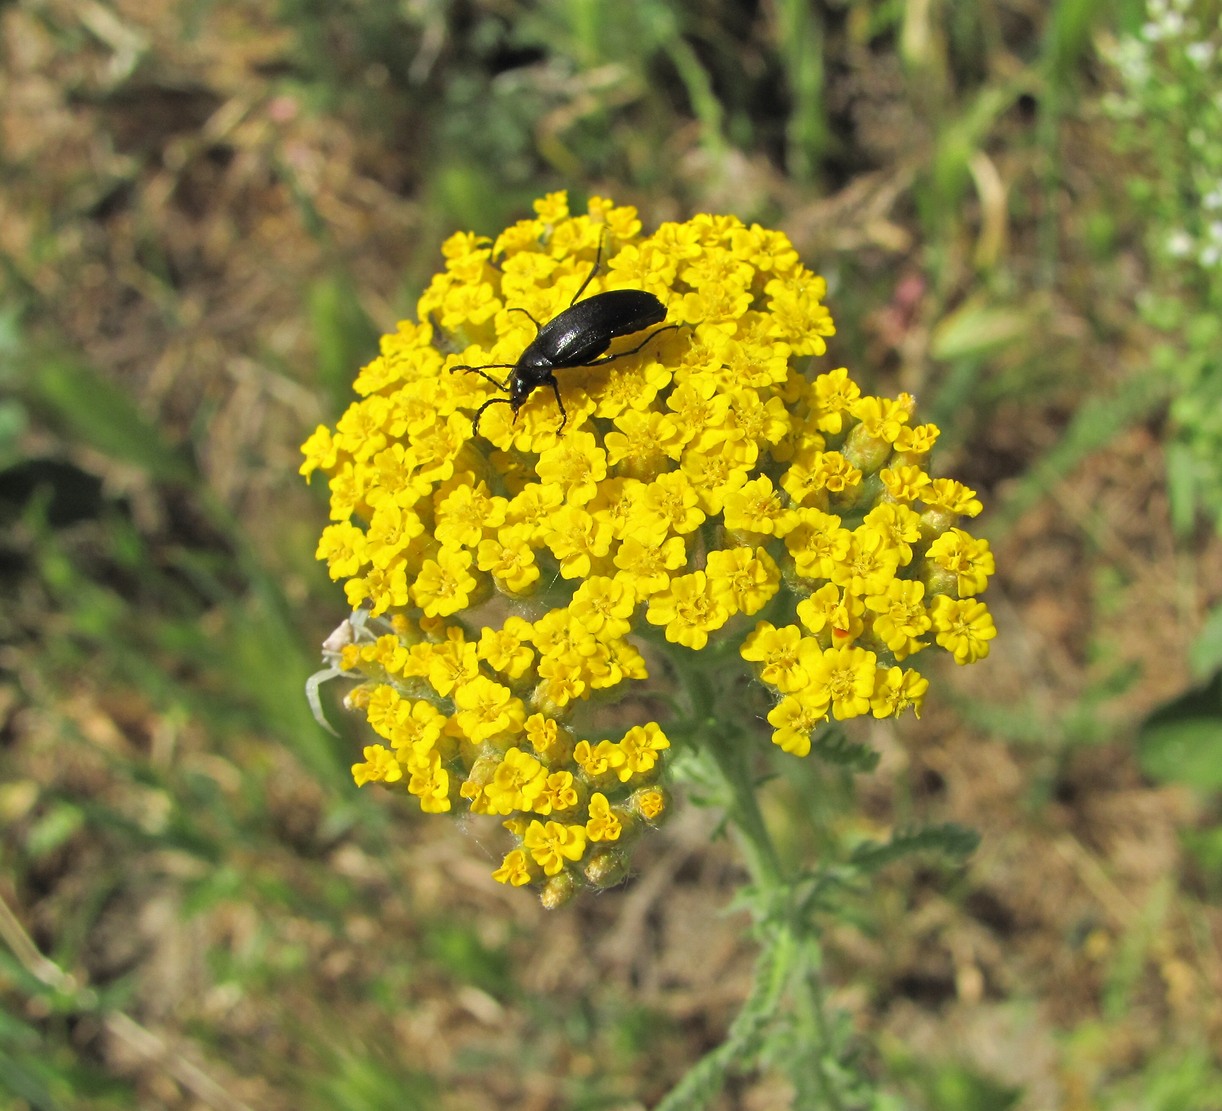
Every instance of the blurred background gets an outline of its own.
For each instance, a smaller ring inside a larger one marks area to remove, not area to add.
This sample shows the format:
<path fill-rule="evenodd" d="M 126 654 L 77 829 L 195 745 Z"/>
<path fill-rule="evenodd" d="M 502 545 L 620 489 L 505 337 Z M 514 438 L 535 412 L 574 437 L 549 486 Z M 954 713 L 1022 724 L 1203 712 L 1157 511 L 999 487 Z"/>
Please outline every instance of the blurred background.
<path fill-rule="evenodd" d="M 487 829 L 421 815 L 413 802 L 350 782 L 362 735 L 326 697 L 339 739 L 318 727 L 302 694 L 323 638 L 346 614 L 342 593 L 313 560 L 326 492 L 299 479 L 299 443 L 349 404 L 353 375 L 414 305 L 453 230 L 494 234 L 556 188 L 637 205 L 646 227 L 710 210 L 785 229 L 808 265 L 826 277 L 837 330 L 823 369 L 844 365 L 871 392 L 911 391 L 943 432 L 939 468 L 979 491 L 999 570 L 987 597 L 1001 631 L 987 662 L 936 673 L 924 717 L 860 727 L 883 760 L 852 792 L 839 774 L 777 753 L 765 802 L 785 852 L 805 860 L 898 826 L 955 820 L 982 833 L 969 865 L 897 864 L 826 928 L 827 975 L 896 1106 L 950 1110 L 1222 1109 L 1222 543 L 1222 75 L 1218 3 L 1139 0 L 468 0 L 8 0 L 0 4 L 0 1022 L 0 1108 L 627 1109 L 648 1107 L 721 1037 L 751 983 L 749 922 L 727 908 L 742 871 L 711 814 L 689 805 L 636 855 L 629 885 L 553 913 L 488 878 L 500 857 Z M 752 1070 L 715 1107 L 784 1109 L 791 1097 L 775 1077 Z"/>

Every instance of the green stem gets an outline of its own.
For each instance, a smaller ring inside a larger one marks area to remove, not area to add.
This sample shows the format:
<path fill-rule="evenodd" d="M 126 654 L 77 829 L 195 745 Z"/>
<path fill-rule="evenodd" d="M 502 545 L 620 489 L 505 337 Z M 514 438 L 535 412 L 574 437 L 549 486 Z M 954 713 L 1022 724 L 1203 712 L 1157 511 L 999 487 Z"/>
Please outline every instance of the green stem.
<path fill-rule="evenodd" d="M 754 895 L 749 901 L 757 924 L 761 926 L 757 979 L 766 968 L 771 989 L 756 985 L 771 1002 L 768 1013 L 775 1016 L 775 1006 L 782 996 L 792 991 L 797 1017 L 804 1027 L 805 1060 L 793 1063 L 799 1089 L 813 1085 L 820 1106 L 836 1111 L 845 1107 L 842 1088 L 830 1066 L 839 1057 L 835 1024 L 828 1019 L 826 996 L 821 976 L 821 946 L 808 917 L 793 913 L 791 885 L 761 811 L 750 756 L 753 748 L 734 707 L 724 705 L 710 660 L 674 660 L 691 710 L 691 734 L 702 751 L 712 756 L 722 783 L 727 815 L 753 881 Z M 707 1094 L 714 1075 L 746 1065 L 746 1060 L 722 1061 L 715 1050 L 673 1091 L 673 1106 L 689 1106 L 683 1099 L 697 1090 Z M 767 1036 L 759 1026 L 756 1036 L 731 1029 L 730 1043 L 720 1048 L 735 1051 L 736 1057 L 758 1053 L 757 1035 Z M 736 1022 L 750 1026 L 769 1022 L 749 1005 Z"/>
<path fill-rule="evenodd" d="M 822 967 L 821 948 L 816 938 L 807 935 L 803 940 L 795 993 L 797 1006 L 804 1022 L 812 1029 L 811 1042 L 817 1049 L 812 1055 L 813 1079 L 820 1106 L 832 1111 L 842 1111 L 846 1105 L 842 1095 L 841 1086 L 828 1067 L 838 1056 L 837 1032 L 827 1014 L 826 995 L 821 975 Z M 803 1080 L 794 1077 L 800 1087 Z"/>
<path fill-rule="evenodd" d="M 755 788 L 754 778 L 748 757 L 749 747 L 747 740 L 736 727 L 733 715 L 721 715 L 716 690 L 707 673 L 700 666 L 681 671 L 681 676 L 693 709 L 693 718 L 702 721 L 701 738 L 705 749 L 714 757 L 728 796 L 727 809 L 756 887 L 768 896 L 763 905 L 771 905 L 784 882 L 783 871 L 774 843 L 764 821 Z"/>

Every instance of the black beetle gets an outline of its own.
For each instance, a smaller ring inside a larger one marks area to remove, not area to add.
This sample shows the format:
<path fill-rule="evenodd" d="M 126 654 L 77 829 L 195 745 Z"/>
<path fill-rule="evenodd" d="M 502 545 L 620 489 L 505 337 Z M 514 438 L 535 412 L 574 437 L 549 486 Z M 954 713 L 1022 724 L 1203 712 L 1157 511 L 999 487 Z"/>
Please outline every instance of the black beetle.
<path fill-rule="evenodd" d="M 481 416 L 488 407 L 497 403 L 510 404 L 515 417 L 531 393 L 540 386 L 551 385 L 563 418 L 556 434 L 563 431 L 567 417 L 554 371 L 561 369 L 598 366 L 638 352 L 658 334 L 679 327 L 673 324 L 653 332 L 633 349 L 600 358 L 615 337 L 631 335 L 664 320 L 666 308 L 656 296 L 641 290 L 615 290 L 597 294 L 578 304 L 578 300 L 600 268 L 602 245 L 601 239 L 594 266 L 566 309 L 542 326 L 523 308 L 510 308 L 526 315 L 535 324 L 537 335 L 514 364 L 455 365 L 450 372 L 462 370 L 478 373 L 510 396 L 487 399 L 476 412 L 473 421 L 473 435 L 477 433 Z M 488 369 L 508 368 L 512 371 L 504 383 L 486 373 Z"/>

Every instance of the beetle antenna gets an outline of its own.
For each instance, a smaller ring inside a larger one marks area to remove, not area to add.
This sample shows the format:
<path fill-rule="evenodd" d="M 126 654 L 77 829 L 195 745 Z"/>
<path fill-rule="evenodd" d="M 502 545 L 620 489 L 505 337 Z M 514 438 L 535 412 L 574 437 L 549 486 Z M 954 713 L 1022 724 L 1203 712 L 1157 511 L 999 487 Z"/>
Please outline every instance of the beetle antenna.
<path fill-rule="evenodd" d="M 508 391 L 508 383 L 502 383 L 485 372 L 488 369 L 502 368 L 507 369 L 514 369 L 516 364 L 486 364 L 481 366 L 457 365 L 450 368 L 451 373 L 461 370 L 476 373 L 503 390 Z"/>
<path fill-rule="evenodd" d="M 484 411 L 492 405 L 498 403 L 512 404 L 511 398 L 505 397 L 495 397 L 485 401 L 477 410 L 473 418 L 473 423 L 472 436 L 477 435 L 480 421 Z"/>

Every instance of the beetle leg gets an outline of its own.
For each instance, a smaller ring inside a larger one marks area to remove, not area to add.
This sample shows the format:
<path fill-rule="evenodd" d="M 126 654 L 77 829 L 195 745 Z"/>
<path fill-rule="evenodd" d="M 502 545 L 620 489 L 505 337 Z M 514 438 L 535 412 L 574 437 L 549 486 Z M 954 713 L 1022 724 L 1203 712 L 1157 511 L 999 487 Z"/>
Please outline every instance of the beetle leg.
<path fill-rule="evenodd" d="M 557 431 L 557 435 L 561 434 L 567 422 L 567 413 L 563 404 L 557 380 L 553 375 L 550 379 L 550 384 L 553 390 L 559 408 L 562 414 L 562 421 Z"/>
<path fill-rule="evenodd" d="M 599 270 L 601 261 L 602 250 L 605 237 L 605 228 L 600 234 L 600 238 L 594 266 L 582 284 L 577 291 L 570 303 L 570 308 L 578 301 L 583 293 Z"/>
<path fill-rule="evenodd" d="M 591 367 L 598 366 L 617 359 L 637 353 L 641 350 L 653 339 L 661 333 L 671 330 L 676 330 L 681 326 L 677 324 L 665 326 L 652 333 L 635 347 L 612 355 L 606 356 L 581 365 Z"/>
<path fill-rule="evenodd" d="M 535 326 L 537 332 L 541 330 L 541 326 L 537 320 L 525 309 L 520 307 L 514 306 L 507 311 L 511 312 L 515 311 L 520 312 L 527 316 Z"/>

